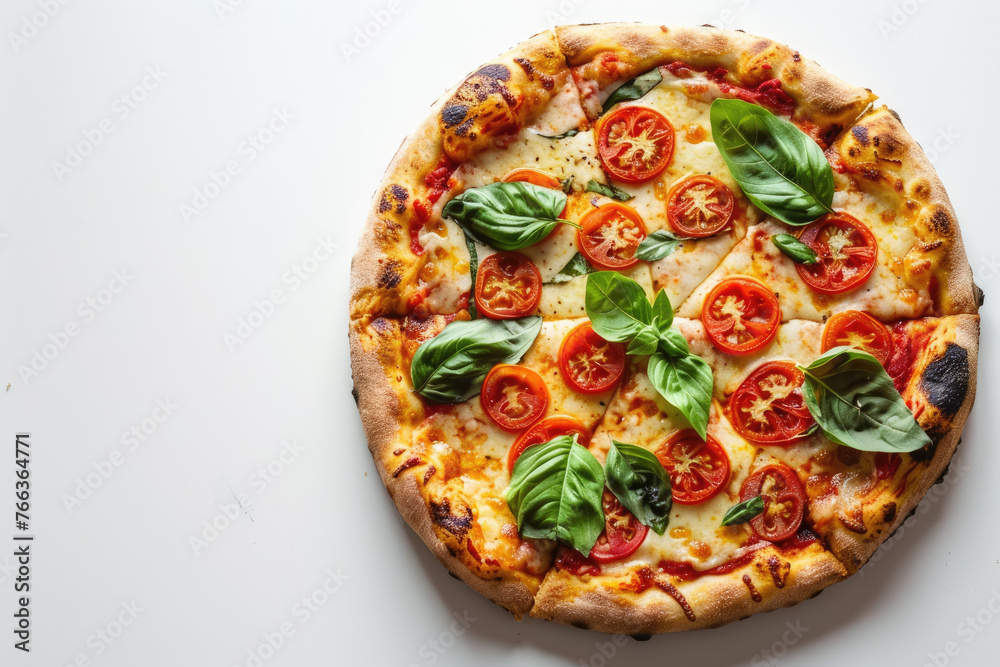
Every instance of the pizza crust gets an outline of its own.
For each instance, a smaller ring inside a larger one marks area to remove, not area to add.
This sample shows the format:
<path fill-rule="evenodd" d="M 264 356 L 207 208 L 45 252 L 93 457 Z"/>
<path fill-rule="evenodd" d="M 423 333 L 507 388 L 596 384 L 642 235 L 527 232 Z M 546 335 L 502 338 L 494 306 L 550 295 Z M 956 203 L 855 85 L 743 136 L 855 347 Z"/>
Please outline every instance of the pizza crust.
<path fill-rule="evenodd" d="M 560 48 L 577 78 L 596 82 L 602 87 L 634 77 L 655 67 L 679 61 L 701 68 L 724 67 L 744 85 L 755 86 L 768 79 L 779 78 L 783 87 L 810 115 L 810 120 L 824 126 L 846 125 L 854 121 L 877 97 L 870 90 L 850 85 L 788 47 L 768 39 L 741 32 L 710 27 L 658 26 L 643 24 L 609 23 L 592 25 L 560 26 L 555 29 Z M 600 111 L 600 106 L 591 105 L 587 110 L 595 119 Z"/>
<path fill-rule="evenodd" d="M 846 571 L 839 561 L 821 547 L 814 544 L 788 558 L 773 546 L 758 550 L 751 562 L 727 574 L 707 576 L 688 583 L 670 580 L 688 606 L 687 610 L 673 597 L 654 585 L 641 594 L 615 591 L 616 582 L 599 576 L 585 580 L 560 570 L 551 570 L 538 593 L 531 615 L 535 617 L 602 632 L 643 635 L 716 627 L 757 613 L 795 604 L 810 597 L 846 576 Z M 744 576 L 749 577 L 753 589 L 744 582 Z M 761 599 L 755 602 L 752 591 L 756 591 Z"/>

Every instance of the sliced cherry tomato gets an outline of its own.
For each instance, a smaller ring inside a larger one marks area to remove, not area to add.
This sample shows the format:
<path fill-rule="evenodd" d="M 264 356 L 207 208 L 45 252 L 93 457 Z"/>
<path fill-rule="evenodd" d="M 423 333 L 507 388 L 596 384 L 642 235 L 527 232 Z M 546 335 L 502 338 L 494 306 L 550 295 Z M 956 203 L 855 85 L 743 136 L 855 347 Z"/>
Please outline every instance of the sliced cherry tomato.
<path fill-rule="evenodd" d="M 629 510 L 625 509 L 611 491 L 605 489 L 602 500 L 605 518 L 605 528 L 598 538 L 589 556 L 590 560 L 600 564 L 608 563 L 622 559 L 634 553 L 639 547 L 648 533 L 648 528 L 640 522 Z"/>
<path fill-rule="evenodd" d="M 566 383 L 575 391 L 587 394 L 603 393 L 615 387 L 624 373 L 626 354 L 625 346 L 620 343 L 607 341 L 595 332 L 589 322 L 584 322 L 570 331 L 563 340 L 559 352 L 559 368 Z"/>
<path fill-rule="evenodd" d="M 502 182 L 525 182 L 542 187 L 553 189 L 561 189 L 562 185 L 559 179 L 547 173 L 536 169 L 526 168 L 519 168 L 513 170 L 502 178 Z"/>
<path fill-rule="evenodd" d="M 511 252 L 498 252 L 489 256 L 479 265 L 475 289 L 475 304 L 480 313 L 494 319 L 511 319 L 523 317 L 532 314 L 540 303 L 542 283 L 541 274 L 533 262 L 522 254 Z"/>
<path fill-rule="evenodd" d="M 646 227 L 638 213 L 630 207 L 613 201 L 600 206 L 589 211 L 580 221 L 581 228 L 578 232 L 578 248 L 591 263 L 602 269 L 617 270 L 628 268 L 638 263 L 635 253 L 639 245 L 647 236 Z"/>
<path fill-rule="evenodd" d="M 688 177 L 677 183 L 671 188 L 667 201 L 667 220 L 678 234 L 698 238 L 711 236 L 725 229 L 729 224 L 733 213 L 735 200 L 731 191 L 723 182 L 713 176 L 701 174 Z"/>
<path fill-rule="evenodd" d="M 521 366 L 511 365 L 497 365 L 490 371 L 483 382 L 480 401 L 485 412 L 502 428 L 509 431 L 516 431 L 526 428 L 542 417 L 549 402 L 549 392 L 543 379 L 537 372 Z"/>
<path fill-rule="evenodd" d="M 754 533 L 762 539 L 774 542 L 784 540 L 796 534 L 804 516 L 807 499 L 806 493 L 795 471 L 783 463 L 768 464 L 757 470 L 746 479 L 741 488 L 740 497 L 741 502 L 761 496 L 765 506 L 764 512 L 749 521 Z"/>
<path fill-rule="evenodd" d="M 814 421 L 806 406 L 802 392 L 804 376 L 791 361 L 773 361 L 762 364 L 747 377 L 730 397 L 728 407 L 733 426 L 740 435 L 753 442 L 764 444 L 778 444 L 790 442 L 812 426 Z"/>
<path fill-rule="evenodd" d="M 675 131 L 668 119 L 653 109 L 642 106 L 620 106 L 603 116 L 596 126 L 598 154 L 605 171 L 622 181 L 637 183 L 652 179 L 670 163 L 674 149 Z"/>
<path fill-rule="evenodd" d="M 655 454 L 670 476 L 673 500 L 678 503 L 687 505 L 701 503 L 717 494 L 729 480 L 730 472 L 730 463 L 728 455 L 719 443 L 710 435 L 705 441 L 692 429 L 685 429 L 674 433 L 656 450 Z"/>
<path fill-rule="evenodd" d="M 813 264 L 796 264 L 796 269 L 803 280 L 814 290 L 825 293 L 840 293 L 856 288 L 866 281 L 874 269 L 878 251 L 877 241 L 867 226 L 846 213 L 836 213 L 825 216 L 806 227 L 798 239 L 816 252 L 819 261 Z"/>
<path fill-rule="evenodd" d="M 743 276 L 724 279 L 710 291 L 704 302 L 701 317 L 709 337 L 717 348 L 734 355 L 744 355 L 754 353 L 769 344 L 774 337 L 781 321 L 781 311 L 777 298 L 765 285 L 756 279 Z"/>
<path fill-rule="evenodd" d="M 840 346 L 851 346 L 872 354 L 884 367 L 893 355 L 893 344 L 892 335 L 888 328 L 866 312 L 854 310 L 849 310 L 835 314 L 825 325 L 822 342 L 822 352 Z"/>
<path fill-rule="evenodd" d="M 589 447 L 591 432 L 580 420 L 564 415 L 554 415 L 537 422 L 517 438 L 509 451 L 508 458 L 508 472 L 513 472 L 515 463 L 525 449 L 531 446 L 544 443 L 562 435 L 578 435 L 577 442 L 585 447 Z"/>

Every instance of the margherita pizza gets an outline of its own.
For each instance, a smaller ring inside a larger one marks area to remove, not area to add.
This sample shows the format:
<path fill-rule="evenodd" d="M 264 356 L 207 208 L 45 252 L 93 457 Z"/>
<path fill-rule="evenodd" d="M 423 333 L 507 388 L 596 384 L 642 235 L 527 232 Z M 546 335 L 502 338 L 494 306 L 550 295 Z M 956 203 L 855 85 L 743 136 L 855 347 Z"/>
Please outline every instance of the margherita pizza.
<path fill-rule="evenodd" d="M 601 631 L 638 635 L 715 626 L 803 600 L 857 571 L 945 472 L 974 399 L 980 302 L 949 198 L 921 148 L 871 91 L 846 84 L 791 49 L 763 38 L 721 29 L 610 24 L 560 27 L 535 36 L 477 70 L 447 94 L 399 150 L 376 196 L 352 266 L 350 336 L 356 398 L 375 464 L 403 517 L 452 573 L 518 617 L 524 614 Z"/>

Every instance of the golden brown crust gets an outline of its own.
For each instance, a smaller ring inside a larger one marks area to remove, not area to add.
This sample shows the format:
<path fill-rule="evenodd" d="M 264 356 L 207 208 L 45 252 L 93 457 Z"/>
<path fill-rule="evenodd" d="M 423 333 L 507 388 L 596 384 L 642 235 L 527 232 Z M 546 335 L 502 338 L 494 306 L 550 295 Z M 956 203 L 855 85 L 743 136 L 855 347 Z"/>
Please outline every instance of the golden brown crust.
<path fill-rule="evenodd" d="M 581 81 L 591 81 L 602 88 L 615 82 L 629 79 L 655 67 L 681 61 L 698 68 L 724 67 L 742 86 L 755 87 L 767 79 L 779 78 L 783 89 L 796 101 L 807 119 L 823 127 L 843 126 L 854 121 L 876 97 L 870 90 L 849 85 L 788 47 L 770 40 L 741 32 L 710 27 L 656 26 L 641 24 L 610 23 L 594 25 L 562 26 L 555 28 L 558 42 L 581 88 Z M 592 99 L 587 111 L 593 118 L 599 114 L 600 109 Z"/>
<path fill-rule="evenodd" d="M 904 127 L 895 113 L 885 106 L 872 110 L 842 134 L 833 147 L 847 172 L 854 177 L 854 185 L 862 191 L 890 201 L 896 211 L 907 219 L 920 240 L 904 260 L 907 272 L 913 277 L 925 272 L 933 274 L 937 284 L 933 292 L 937 315 L 978 312 L 979 293 L 975 286 L 955 213 L 944 187 L 924 151 Z"/>
<path fill-rule="evenodd" d="M 856 572 L 888 537 L 901 525 L 928 491 L 944 474 L 960 441 L 962 429 L 974 403 L 976 390 L 979 325 L 979 315 L 960 315 L 946 318 L 934 329 L 922 352 L 915 360 L 913 373 L 903 395 L 919 414 L 918 421 L 934 442 L 930 452 L 915 452 L 913 456 L 907 456 L 891 483 L 883 485 L 881 495 L 865 504 L 860 523 L 864 530 L 846 528 L 839 518 L 825 536 L 831 549 L 851 573 Z M 907 468 L 915 466 L 907 476 Z"/>
<path fill-rule="evenodd" d="M 607 633 L 649 634 L 715 627 L 761 612 L 795 604 L 812 596 L 824 588 L 844 578 L 847 573 L 840 562 L 818 544 L 814 544 L 789 557 L 773 546 L 756 552 L 752 561 L 728 574 L 708 576 L 686 583 L 663 574 L 653 574 L 653 584 L 642 593 L 621 589 L 621 583 L 638 580 L 634 573 L 627 578 L 598 576 L 582 578 L 558 569 L 552 570 L 543 583 L 531 612 L 532 616 Z M 671 585 L 679 597 L 665 592 Z"/>

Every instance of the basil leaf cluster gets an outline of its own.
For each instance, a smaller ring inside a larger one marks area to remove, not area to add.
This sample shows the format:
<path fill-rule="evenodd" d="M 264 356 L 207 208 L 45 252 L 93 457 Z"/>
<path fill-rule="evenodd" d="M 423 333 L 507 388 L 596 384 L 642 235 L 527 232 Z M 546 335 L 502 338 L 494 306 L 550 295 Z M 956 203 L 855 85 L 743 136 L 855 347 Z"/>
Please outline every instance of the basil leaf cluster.
<path fill-rule="evenodd" d="M 868 353 L 854 348 L 841 346 L 830 350 L 808 365 L 797 365 L 805 377 L 803 392 L 807 408 L 826 437 L 835 443 L 863 451 L 876 452 L 912 452 L 931 444 L 930 439 L 917 422 L 883 367 L 875 357 Z"/>
<path fill-rule="evenodd" d="M 512 513 L 516 518 L 519 532 L 524 537 L 559 540 L 587 556 L 606 525 L 602 501 L 605 480 L 604 472 L 599 462 L 589 450 L 576 442 L 573 436 L 560 436 L 547 442 L 527 448 L 516 462 L 505 498 Z"/>
<path fill-rule="evenodd" d="M 624 507 L 630 511 L 640 522 L 662 535 L 666 529 L 672 504 L 671 483 L 665 469 L 655 455 L 641 447 L 612 440 L 605 462 L 605 472 L 607 485 Z"/>
<path fill-rule="evenodd" d="M 672 328 L 673 312 L 666 294 L 662 289 L 651 305 L 641 285 L 617 272 L 605 271 L 589 274 L 585 296 L 585 305 L 593 330 L 608 341 L 628 343 L 627 353 L 635 355 L 649 356 L 647 375 L 655 388 L 665 400 L 679 410 L 702 438 L 706 438 L 709 412 L 713 387 L 713 374 L 707 362 L 690 352 L 686 341 L 680 332 Z"/>
<path fill-rule="evenodd" d="M 495 365 L 517 363 L 532 344 L 540 331 L 543 317 L 531 316 L 512 320 L 479 319 L 470 321 L 452 321 L 436 336 L 421 344 L 414 355 L 411 367 L 411 377 L 416 392 L 425 398 L 440 403 L 455 403 L 463 401 L 479 392 L 486 375 Z"/>
<path fill-rule="evenodd" d="M 710 110 L 710 119 L 713 138 L 733 177 L 750 200 L 765 212 L 791 225 L 804 225 L 832 211 L 834 185 L 832 169 L 819 145 L 789 121 L 778 117 L 762 107 L 736 99 L 720 99 L 713 100 Z"/>
<path fill-rule="evenodd" d="M 558 217 L 566 206 L 567 196 L 564 192 L 523 182 L 498 182 L 467 190 L 447 202 L 441 215 L 456 222 L 473 240 L 503 251 L 518 250 L 537 243 L 551 232 L 557 224 L 563 223 L 578 226 Z"/>

